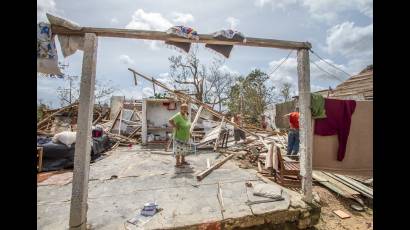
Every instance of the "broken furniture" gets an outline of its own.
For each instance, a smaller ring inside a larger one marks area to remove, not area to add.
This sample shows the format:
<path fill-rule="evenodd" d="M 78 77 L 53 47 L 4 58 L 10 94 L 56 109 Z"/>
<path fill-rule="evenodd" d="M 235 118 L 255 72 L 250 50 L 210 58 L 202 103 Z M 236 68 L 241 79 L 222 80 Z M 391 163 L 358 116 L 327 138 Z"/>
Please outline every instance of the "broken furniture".
<path fill-rule="evenodd" d="M 277 146 L 276 145 L 277 150 L 278 170 L 275 172 L 274 177 L 275 181 L 281 185 L 287 187 L 300 187 L 301 185 L 300 167 L 300 163 L 297 161 L 286 161 L 282 158 L 281 149 Z"/>
<path fill-rule="evenodd" d="M 43 155 L 43 147 L 37 147 L 37 171 L 40 172 L 42 171 L 42 167 Z"/>

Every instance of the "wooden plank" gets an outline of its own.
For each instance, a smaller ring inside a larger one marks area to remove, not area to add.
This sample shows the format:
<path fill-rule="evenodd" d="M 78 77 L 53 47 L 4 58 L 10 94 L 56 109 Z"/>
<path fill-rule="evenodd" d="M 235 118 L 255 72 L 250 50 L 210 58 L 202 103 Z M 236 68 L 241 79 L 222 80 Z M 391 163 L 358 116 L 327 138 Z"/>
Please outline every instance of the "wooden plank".
<path fill-rule="evenodd" d="M 355 190 L 359 192 L 363 195 L 372 199 L 373 199 L 373 189 L 363 184 L 345 176 L 338 174 L 325 173 L 325 174 L 331 176 L 331 175 L 335 176 L 333 178 Z"/>
<path fill-rule="evenodd" d="M 116 122 L 121 113 L 122 109 L 122 106 L 120 106 L 119 111 L 118 109 L 117 115 L 116 115 L 114 120 L 113 120 L 112 124 L 109 129 L 108 132 L 112 132 L 111 131 L 115 125 Z"/>
<path fill-rule="evenodd" d="M 257 161 L 258 167 L 258 172 L 261 173 L 263 171 L 262 168 L 260 161 L 259 160 Z"/>
<path fill-rule="evenodd" d="M 74 103 L 69 105 L 65 107 L 61 108 L 55 112 L 51 114 L 45 118 L 41 121 L 37 123 L 37 128 L 38 128 L 45 123 L 51 118 L 57 114 L 67 109 L 72 108 L 76 106 L 78 106 L 78 102 L 76 102 Z"/>
<path fill-rule="evenodd" d="M 310 77 L 309 54 L 309 49 L 301 49 L 297 51 L 297 67 L 298 75 L 299 103 L 300 119 L 299 117 L 300 127 L 300 174 L 302 177 L 302 188 L 304 195 L 304 200 L 308 203 L 312 203 L 313 198 L 312 193 L 312 158 L 313 136 L 312 119 L 310 106 L 311 100 L 310 102 L 311 97 L 310 92 L 311 92 L 310 85 Z"/>
<path fill-rule="evenodd" d="M 216 169 L 223 165 L 223 164 L 234 156 L 234 154 L 230 154 L 230 155 L 226 157 L 222 160 L 216 163 L 209 168 L 197 175 L 197 180 L 199 181 L 206 177 L 209 174 L 215 169 Z"/>
<path fill-rule="evenodd" d="M 313 171 L 312 175 L 314 179 L 318 181 L 321 184 L 333 191 L 346 198 L 354 198 L 355 195 L 359 195 L 360 193 L 343 184 L 331 177 L 327 175 L 320 171 Z"/>
<path fill-rule="evenodd" d="M 218 181 L 218 200 L 220 204 L 221 208 L 221 211 L 222 213 L 225 212 L 223 197 L 222 189 L 220 181 Z"/>
<path fill-rule="evenodd" d="M 340 210 L 334 210 L 333 212 L 342 219 L 345 219 L 350 217 L 350 215 Z"/>
<path fill-rule="evenodd" d="M 217 136 L 214 146 L 213 150 L 215 151 L 217 150 L 220 138 L 220 134 L 224 123 L 225 117 L 224 115 L 222 118 L 222 120 L 220 126 L 219 126 L 217 134 L 216 134 Z"/>
<path fill-rule="evenodd" d="M 120 112 L 120 117 L 118 131 L 118 135 L 121 135 L 121 129 L 122 123 L 123 109 L 121 109 Z"/>
<path fill-rule="evenodd" d="M 86 228 L 87 213 L 88 187 L 90 163 L 91 137 L 90 132 L 92 124 L 92 120 L 94 101 L 94 94 L 95 86 L 98 37 L 94 34 L 86 33 L 84 37 L 84 47 L 80 91 L 80 95 L 77 121 L 78 127 L 74 157 L 74 164 L 72 186 L 71 200 L 69 224 L 70 229 L 78 229 L 85 230 Z"/>
<path fill-rule="evenodd" d="M 200 106 L 194 119 L 194 120 L 191 125 L 190 130 L 191 135 L 199 118 L 203 108 L 203 106 Z"/>
<path fill-rule="evenodd" d="M 184 38 L 158 31 L 140 30 L 122 29 L 106 28 L 84 27 L 80 30 L 72 30 L 63 26 L 52 25 L 51 30 L 53 34 L 70 35 L 78 35 L 82 36 L 86 33 L 95 33 L 97 36 L 106 37 L 131 38 L 136 39 L 157 40 L 179 42 L 196 43 L 200 43 L 224 45 L 238 45 L 242 46 L 265 47 L 269 48 L 292 49 L 310 49 L 312 45 L 308 42 L 301 42 L 281 40 L 271 39 L 267 39 L 248 37 L 246 38 L 246 42 L 234 41 L 229 39 L 215 38 L 209 34 L 199 34 L 199 39 L 197 40 Z"/>

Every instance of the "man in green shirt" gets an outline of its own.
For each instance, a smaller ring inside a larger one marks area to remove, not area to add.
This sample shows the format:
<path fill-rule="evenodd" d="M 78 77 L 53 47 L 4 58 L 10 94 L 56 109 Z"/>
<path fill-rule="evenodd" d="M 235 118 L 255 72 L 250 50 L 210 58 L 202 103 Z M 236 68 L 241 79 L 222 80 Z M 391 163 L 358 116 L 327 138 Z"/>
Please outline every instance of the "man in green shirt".
<path fill-rule="evenodd" d="M 187 104 L 183 103 L 180 108 L 180 112 L 179 112 L 169 119 L 169 122 L 174 129 L 173 133 L 175 157 L 176 157 L 176 167 L 181 167 L 184 165 L 189 165 L 189 163 L 185 161 L 185 157 L 189 150 L 188 142 L 190 137 L 190 129 L 191 125 L 189 117 L 188 108 Z"/>

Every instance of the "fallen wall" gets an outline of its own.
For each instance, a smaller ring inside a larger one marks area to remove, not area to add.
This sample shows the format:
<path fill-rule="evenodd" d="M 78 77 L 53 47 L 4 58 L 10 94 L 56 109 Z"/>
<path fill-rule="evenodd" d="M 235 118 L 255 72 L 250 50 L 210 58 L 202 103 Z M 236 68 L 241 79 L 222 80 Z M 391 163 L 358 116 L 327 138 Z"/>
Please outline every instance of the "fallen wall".
<path fill-rule="evenodd" d="M 352 116 L 352 119 L 345 157 L 343 161 L 337 161 L 338 140 L 337 135 L 331 136 L 322 136 L 314 135 L 313 152 L 313 169 L 320 170 L 324 170 L 332 172 L 337 172 L 355 175 L 373 175 L 373 101 L 357 101 L 357 105 L 355 111 Z"/>

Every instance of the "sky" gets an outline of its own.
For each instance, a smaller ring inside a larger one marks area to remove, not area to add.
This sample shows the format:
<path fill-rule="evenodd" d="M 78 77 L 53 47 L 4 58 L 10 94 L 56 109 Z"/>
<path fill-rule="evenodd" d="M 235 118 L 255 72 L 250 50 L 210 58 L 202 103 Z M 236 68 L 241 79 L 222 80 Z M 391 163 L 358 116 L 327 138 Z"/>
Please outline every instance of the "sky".
<path fill-rule="evenodd" d="M 37 22 L 43 21 L 47 22 L 46 12 L 65 18 L 82 26 L 108 28 L 138 29 L 164 31 L 174 25 L 185 25 L 193 28 L 201 34 L 207 34 L 223 29 L 235 29 L 250 37 L 298 41 L 309 41 L 312 45 L 312 50 L 326 61 L 324 61 L 310 53 L 311 90 L 315 91 L 336 86 L 349 77 L 348 74 L 356 74 L 368 65 L 373 63 L 373 0 L 218 0 L 196 1 L 168 0 L 92 0 L 74 1 L 52 0 L 37 0 Z M 135 99 L 152 95 L 152 85 L 141 79 L 136 87 L 129 67 L 163 82 L 169 82 L 169 56 L 183 54 L 165 46 L 163 42 L 120 38 L 102 38 L 98 39 L 97 62 L 97 82 L 111 82 L 117 90 L 113 95 L 122 95 L 128 98 Z M 266 84 L 278 88 L 285 82 L 291 83 L 297 91 L 297 72 L 296 51 L 291 52 L 287 50 L 255 47 L 235 46 L 229 59 L 225 59 L 221 70 L 245 76 L 256 67 L 271 75 Z M 68 81 L 61 79 L 52 79 L 37 76 L 37 99 L 54 107 L 61 106 L 56 91 L 58 87 L 68 87 Z M 59 62 L 69 65 L 62 71 L 69 76 L 81 76 L 82 50 L 64 59 L 61 53 L 57 38 L 56 41 Z M 220 57 L 199 44 L 199 58 L 202 64 L 210 64 L 213 59 Z M 338 68 L 331 67 L 328 63 Z"/>

